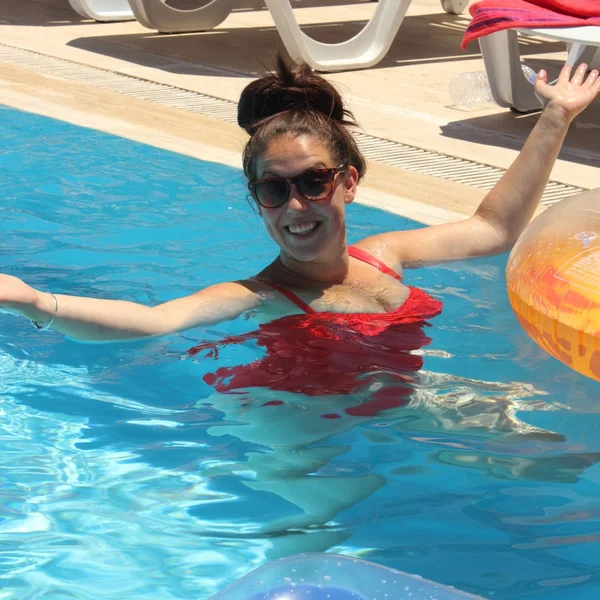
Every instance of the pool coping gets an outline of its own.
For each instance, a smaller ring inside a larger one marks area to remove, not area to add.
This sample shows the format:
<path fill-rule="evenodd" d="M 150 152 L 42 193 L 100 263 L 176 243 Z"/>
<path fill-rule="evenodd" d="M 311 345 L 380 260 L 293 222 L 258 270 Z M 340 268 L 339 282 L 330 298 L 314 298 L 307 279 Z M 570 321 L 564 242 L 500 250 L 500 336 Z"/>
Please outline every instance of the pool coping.
<path fill-rule="evenodd" d="M 241 152 L 247 137 L 237 126 L 224 121 L 130 97 L 82 83 L 69 81 L 67 88 L 63 79 L 0 62 L 0 79 L 3 91 L 2 104 L 12 108 L 34 113 L 123 137 L 142 143 L 201 159 L 241 168 Z M 358 203 L 381 209 L 429 225 L 459 220 L 472 214 L 486 192 L 461 184 L 387 165 L 369 161 L 368 172 L 356 199 Z M 200 140 L 211 139 L 210 144 Z"/>
<path fill-rule="evenodd" d="M 237 124 L 237 105 L 234 101 L 183 87 L 159 82 L 135 75 L 123 73 L 0 43 L 0 61 L 60 78 L 70 82 L 82 82 L 104 90 L 113 91 L 127 96 L 225 121 L 233 124 Z M 354 128 L 352 134 L 365 159 L 463 184 L 488 191 L 492 189 L 505 172 L 504 168 L 478 161 L 374 135 Z M 550 179 L 545 187 L 540 203 L 549 206 L 586 189 Z"/>

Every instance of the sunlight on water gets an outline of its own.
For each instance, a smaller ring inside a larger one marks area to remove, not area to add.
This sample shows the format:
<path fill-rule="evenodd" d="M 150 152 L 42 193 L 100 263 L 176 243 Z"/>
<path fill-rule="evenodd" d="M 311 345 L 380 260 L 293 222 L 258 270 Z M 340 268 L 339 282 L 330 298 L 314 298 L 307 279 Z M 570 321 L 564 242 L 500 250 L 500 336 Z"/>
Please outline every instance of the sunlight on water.
<path fill-rule="evenodd" d="M 211 491 L 200 471 L 161 469 L 145 463 L 133 452 L 85 448 L 93 438 L 83 433 L 90 429 L 90 420 L 35 410 L 11 398 L 11 388 L 19 388 L 20 395 L 32 388 L 51 405 L 61 398 L 55 390 L 68 389 L 85 401 L 117 401 L 115 405 L 133 409 L 132 404 L 98 394 L 86 384 L 87 369 L 62 368 L 58 365 L 46 366 L 3 356 L 0 369 L 3 396 L 0 411 L 0 454 L 2 458 L 2 477 L 0 529 L 2 540 L 1 558 L 3 586 L 13 586 L 23 598 L 43 588 L 50 597 L 54 593 L 80 598 L 152 598 L 159 592 L 162 598 L 179 598 L 186 594 L 215 592 L 236 573 L 244 574 L 253 563 L 259 564 L 264 554 L 264 544 L 250 541 L 240 548 L 233 544 L 219 544 L 204 536 L 204 529 L 214 525 L 189 516 L 188 510 L 203 504 L 235 500 L 235 495 Z M 146 414 L 149 407 L 135 405 L 134 409 Z M 102 590 L 101 597 L 91 592 L 99 586 Z M 21 383 L 26 372 L 27 384 Z M 162 569 L 170 572 L 168 580 Z"/>

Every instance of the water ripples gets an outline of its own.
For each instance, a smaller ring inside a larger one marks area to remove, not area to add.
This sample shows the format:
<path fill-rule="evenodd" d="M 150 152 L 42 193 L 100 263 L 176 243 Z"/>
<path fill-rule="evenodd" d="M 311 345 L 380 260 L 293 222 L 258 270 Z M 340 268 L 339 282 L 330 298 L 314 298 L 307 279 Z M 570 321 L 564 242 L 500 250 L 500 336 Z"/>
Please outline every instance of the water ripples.
<path fill-rule="evenodd" d="M 370 559 L 493 598 L 596 599 L 600 591 L 598 388 L 547 357 L 520 331 L 507 303 L 503 278 L 505 256 L 406 273 L 406 279 L 444 301 L 445 309 L 428 330 L 433 342 L 420 351 L 426 367 L 411 383 L 415 389 L 409 404 L 368 417 L 347 414 L 342 409 L 362 403 L 377 389 L 367 387 L 349 395 L 318 398 L 257 389 L 218 395 L 201 378 L 219 366 L 245 363 L 258 357 L 256 346 L 224 350 L 218 363 L 180 360 L 190 346 L 250 329 L 248 322 L 233 322 L 160 341 L 102 346 L 76 344 L 52 333 L 39 334 L 26 321 L 0 314 L 0 598 L 74 598 L 90 600 L 205 599 L 227 583 L 271 559 L 301 551 L 333 550 Z M 256 213 L 247 205 L 240 172 L 62 123 L 11 111 L 0 138 L 4 173 L 10 174 L 0 209 L 2 271 L 18 275 L 41 290 L 159 303 L 226 279 L 245 277 L 262 269 L 275 254 Z M 392 227 L 402 229 L 416 225 L 399 217 L 352 204 L 349 208 L 349 241 Z M 381 373 L 375 385 L 386 386 L 386 376 Z M 341 418 L 322 419 L 327 411 Z"/>

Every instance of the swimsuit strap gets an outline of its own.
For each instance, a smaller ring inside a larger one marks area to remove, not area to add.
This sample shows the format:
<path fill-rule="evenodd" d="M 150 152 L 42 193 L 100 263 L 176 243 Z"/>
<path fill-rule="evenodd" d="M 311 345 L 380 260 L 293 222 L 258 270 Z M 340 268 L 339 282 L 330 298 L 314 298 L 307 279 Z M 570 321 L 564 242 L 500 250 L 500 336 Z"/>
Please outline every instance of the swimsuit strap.
<path fill-rule="evenodd" d="M 261 279 L 261 281 L 274 289 L 282 294 L 286 297 L 302 310 L 307 313 L 314 313 L 315 311 L 306 303 L 302 300 L 295 294 L 289 290 L 275 283 L 267 281 Z"/>
<path fill-rule="evenodd" d="M 348 246 L 348 252 L 350 256 L 375 267 L 381 272 L 391 276 L 400 281 L 402 280 L 401 276 L 390 268 L 377 258 L 369 253 L 359 248 L 352 246 Z"/>
<path fill-rule="evenodd" d="M 402 280 L 400 275 L 391 269 L 376 257 L 363 250 L 353 246 L 349 246 L 348 251 L 349 255 L 378 269 L 379 271 L 391 276 L 400 281 Z M 259 279 L 264 283 L 279 292 L 291 301 L 302 310 L 307 313 L 315 313 L 315 311 L 295 294 L 289 290 L 275 283 Z"/>

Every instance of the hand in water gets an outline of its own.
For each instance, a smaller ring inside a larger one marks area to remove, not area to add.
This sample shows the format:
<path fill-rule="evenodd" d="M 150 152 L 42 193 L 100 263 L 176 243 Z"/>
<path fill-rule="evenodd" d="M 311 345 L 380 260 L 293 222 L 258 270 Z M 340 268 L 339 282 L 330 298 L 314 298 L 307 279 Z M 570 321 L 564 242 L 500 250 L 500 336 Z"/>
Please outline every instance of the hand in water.
<path fill-rule="evenodd" d="M 541 69 L 535 82 L 535 92 L 545 105 L 551 104 L 564 109 L 570 121 L 584 110 L 595 98 L 600 90 L 600 80 L 598 71 L 594 69 L 586 76 L 588 66 L 582 63 L 572 74 L 572 66 L 565 65 L 561 71 L 557 81 L 554 85 L 547 84 L 547 72 Z"/>
<path fill-rule="evenodd" d="M 38 300 L 38 293 L 35 289 L 28 285 L 18 278 L 13 276 L 0 274 L 0 309 L 5 309 L 15 311 L 20 311 L 27 308 L 35 306 Z"/>

